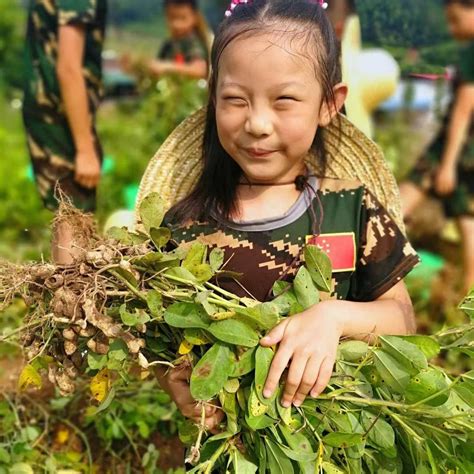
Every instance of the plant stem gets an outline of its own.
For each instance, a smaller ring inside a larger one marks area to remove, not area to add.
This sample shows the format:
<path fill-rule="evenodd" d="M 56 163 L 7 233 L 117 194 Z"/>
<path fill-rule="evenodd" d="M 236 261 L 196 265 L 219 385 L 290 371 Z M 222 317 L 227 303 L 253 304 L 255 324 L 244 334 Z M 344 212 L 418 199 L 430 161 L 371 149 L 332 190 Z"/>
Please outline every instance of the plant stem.
<path fill-rule="evenodd" d="M 109 273 L 126 285 L 132 293 L 140 299 L 145 302 L 147 302 L 145 295 L 143 294 L 132 285 L 127 279 L 123 277 L 117 272 L 113 269 L 108 269 Z"/>

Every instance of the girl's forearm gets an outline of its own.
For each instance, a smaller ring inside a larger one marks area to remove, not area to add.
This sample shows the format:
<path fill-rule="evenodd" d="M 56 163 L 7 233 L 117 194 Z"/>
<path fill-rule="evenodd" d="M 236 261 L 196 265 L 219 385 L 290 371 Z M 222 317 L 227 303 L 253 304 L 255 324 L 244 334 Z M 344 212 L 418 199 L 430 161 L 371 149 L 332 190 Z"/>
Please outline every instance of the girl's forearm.
<path fill-rule="evenodd" d="M 372 342 L 376 336 L 385 334 L 398 335 L 410 334 L 416 332 L 416 327 L 412 305 L 409 301 L 405 302 L 394 299 L 384 299 L 366 303 L 359 302 L 341 301 L 331 300 L 320 303 L 318 306 L 324 305 L 324 312 L 329 311 L 332 317 L 337 319 L 339 323 L 342 337 L 349 337 L 355 339 L 365 340 Z"/>

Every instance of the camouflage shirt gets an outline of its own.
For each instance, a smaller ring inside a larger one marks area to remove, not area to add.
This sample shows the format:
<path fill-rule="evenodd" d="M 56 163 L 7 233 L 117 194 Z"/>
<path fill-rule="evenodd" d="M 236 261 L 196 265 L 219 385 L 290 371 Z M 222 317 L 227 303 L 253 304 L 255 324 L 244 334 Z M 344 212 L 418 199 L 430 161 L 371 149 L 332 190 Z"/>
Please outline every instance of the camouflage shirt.
<path fill-rule="evenodd" d="M 26 66 L 25 75 L 26 79 L 24 101 L 25 113 L 35 115 L 66 116 L 60 95 L 60 89 L 56 72 L 56 67 L 58 51 L 58 31 L 60 26 L 69 25 L 79 25 L 85 28 L 85 47 L 83 63 L 83 68 L 91 110 L 95 112 L 102 94 L 101 54 L 104 40 L 107 6 L 107 0 L 30 0 L 26 44 Z"/>
<path fill-rule="evenodd" d="M 212 247 L 221 247 L 225 252 L 226 270 L 243 274 L 238 280 L 219 278 L 219 284 L 224 288 L 240 296 L 251 295 L 260 300 L 268 300 L 273 283 L 278 279 L 291 280 L 297 272 L 305 243 L 309 242 L 320 246 L 330 257 L 333 268 L 332 293 L 326 297 L 357 301 L 373 301 L 399 282 L 419 261 L 416 253 L 385 209 L 369 191 L 358 182 L 332 179 L 317 180 L 313 177 L 312 188 L 317 189 L 316 196 L 311 188 L 307 188 L 288 212 L 280 218 L 247 223 L 219 222 L 214 217 L 207 222 L 194 222 L 184 226 L 171 225 L 174 240 L 179 244 L 187 243 L 198 240 Z M 316 236 L 312 230 L 318 228 Z"/>
<path fill-rule="evenodd" d="M 196 33 L 190 34 L 192 35 L 177 39 L 170 39 L 165 41 L 158 54 L 158 59 L 172 61 L 180 63 L 189 63 L 198 59 L 203 59 L 207 61 L 208 55 L 205 46 Z"/>

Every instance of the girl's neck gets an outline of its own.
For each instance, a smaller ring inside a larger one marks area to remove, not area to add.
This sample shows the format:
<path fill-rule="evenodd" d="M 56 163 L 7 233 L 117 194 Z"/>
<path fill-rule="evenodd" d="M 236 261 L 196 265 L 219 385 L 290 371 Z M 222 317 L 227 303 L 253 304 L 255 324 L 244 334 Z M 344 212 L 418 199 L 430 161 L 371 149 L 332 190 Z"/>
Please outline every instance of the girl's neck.
<path fill-rule="evenodd" d="M 239 215 L 232 218 L 236 221 L 251 221 L 277 217 L 285 214 L 297 200 L 301 194 L 301 190 L 297 189 L 294 181 L 290 182 L 285 182 L 274 184 L 265 184 L 259 183 L 239 185 L 237 189 L 237 200 L 239 204 Z"/>

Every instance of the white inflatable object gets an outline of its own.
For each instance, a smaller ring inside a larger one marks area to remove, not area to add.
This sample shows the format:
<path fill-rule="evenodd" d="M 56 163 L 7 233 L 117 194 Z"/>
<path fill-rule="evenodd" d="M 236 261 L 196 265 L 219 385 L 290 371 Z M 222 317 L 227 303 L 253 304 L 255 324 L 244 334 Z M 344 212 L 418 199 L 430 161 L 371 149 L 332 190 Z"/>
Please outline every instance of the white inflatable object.
<path fill-rule="evenodd" d="M 361 31 L 359 16 L 353 15 L 347 19 L 341 44 L 342 50 L 342 68 L 343 80 L 348 86 L 349 91 L 345 105 L 348 118 L 369 137 L 373 137 L 373 127 L 371 115 L 377 106 L 393 95 L 397 88 L 400 75 L 400 69 L 394 58 L 387 52 L 381 49 L 370 49 L 362 50 Z"/>
<path fill-rule="evenodd" d="M 106 233 L 110 228 L 115 227 L 125 227 L 132 232 L 135 228 L 135 218 L 134 211 L 126 210 L 117 210 L 108 217 L 104 226 L 103 232 Z"/>

